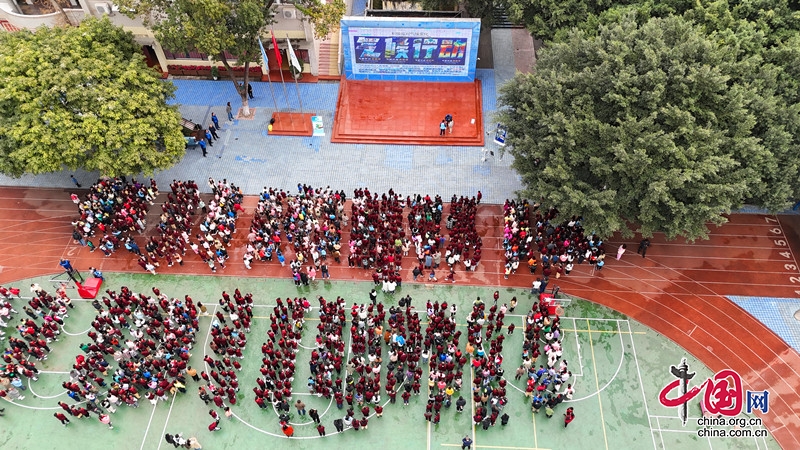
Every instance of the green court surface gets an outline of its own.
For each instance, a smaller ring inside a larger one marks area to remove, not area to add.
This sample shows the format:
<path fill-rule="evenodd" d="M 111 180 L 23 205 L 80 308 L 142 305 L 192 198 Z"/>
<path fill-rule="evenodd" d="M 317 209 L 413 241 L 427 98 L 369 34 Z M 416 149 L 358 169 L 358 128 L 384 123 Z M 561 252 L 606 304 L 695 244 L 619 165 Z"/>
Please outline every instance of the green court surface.
<path fill-rule="evenodd" d="M 3 401 L 7 413 L 0 420 L 0 448 L 39 449 L 146 449 L 173 448 L 163 440 L 164 433 L 183 433 L 183 437 L 196 436 L 206 449 L 294 448 L 299 449 L 460 449 L 463 436 L 473 437 L 475 449 L 775 449 L 779 446 L 760 426 L 744 427 L 753 436 L 737 438 L 699 437 L 697 419 L 700 415 L 698 403 L 693 401 L 685 428 L 681 423 L 677 410 L 663 407 L 657 402 L 660 389 L 674 379 L 668 369 L 685 357 L 700 381 L 713 374 L 687 352 L 657 333 L 609 309 L 579 299 L 563 299 L 563 357 L 569 364 L 576 393 L 572 401 L 557 406 L 554 418 L 531 413 L 530 402 L 523 394 L 525 380 L 514 381 L 514 371 L 521 363 L 524 317 L 534 300 L 527 290 L 501 288 L 500 304 L 516 296 L 519 301 L 515 316 L 506 318 L 506 325 L 516 320 L 517 331 L 505 339 L 503 368 L 509 381 L 507 413 L 511 418 L 507 426 L 496 425 L 488 430 L 472 426 L 470 402 L 463 413 L 443 408 L 441 422 L 434 426 L 423 418 L 426 395 L 412 396 L 409 406 L 387 404 L 382 418 L 371 417 L 368 430 L 336 432 L 332 421 L 345 415 L 333 402 L 309 394 L 304 382 L 310 373 L 308 363 L 315 336 L 315 310 L 308 314 L 295 374 L 294 399 L 300 398 L 311 408 L 319 410 L 328 435 L 321 439 L 309 418 L 292 416 L 296 436 L 288 440 L 282 435 L 274 409 L 259 410 L 252 398 L 261 358 L 260 346 L 267 336 L 269 308 L 277 297 L 307 297 L 314 306 L 319 295 L 332 299 L 341 296 L 350 304 L 367 302 L 372 283 L 330 282 L 297 289 L 290 280 L 129 274 L 107 274 L 106 289 L 130 288 L 135 292 L 149 292 L 154 285 L 171 297 L 189 296 L 208 305 L 212 314 L 222 291 L 252 292 L 257 306 L 239 378 L 241 388 L 231 421 L 223 418 L 220 431 L 212 433 L 205 428 L 211 421 L 207 408 L 196 394 L 198 383 L 189 380 L 186 392 L 154 406 L 143 399 L 137 409 L 121 406 L 112 417 L 114 429 L 109 430 L 95 418 L 74 420 L 65 428 L 51 415 L 59 410 L 58 400 L 73 404 L 61 387 L 96 312 L 87 301 L 78 300 L 48 360 L 37 364 L 43 372 L 24 394 L 27 398 L 14 404 Z M 393 297 L 379 295 L 379 301 L 392 306 L 401 296 L 410 295 L 422 317 L 427 299 L 458 304 L 460 324 L 477 296 L 489 300 L 495 288 L 416 284 L 402 286 Z M 200 369 L 212 318 L 202 317 L 190 365 Z M 565 429 L 562 415 L 568 406 L 573 406 L 577 418 Z M 35 281 L 51 292 L 47 277 L 14 284 L 23 287 Z M 464 378 L 465 390 L 472 379 L 468 369 Z M 12 336 L 15 318 L 5 331 Z M 541 356 L 535 365 L 546 362 Z M 346 326 L 344 340 L 350 334 Z"/>

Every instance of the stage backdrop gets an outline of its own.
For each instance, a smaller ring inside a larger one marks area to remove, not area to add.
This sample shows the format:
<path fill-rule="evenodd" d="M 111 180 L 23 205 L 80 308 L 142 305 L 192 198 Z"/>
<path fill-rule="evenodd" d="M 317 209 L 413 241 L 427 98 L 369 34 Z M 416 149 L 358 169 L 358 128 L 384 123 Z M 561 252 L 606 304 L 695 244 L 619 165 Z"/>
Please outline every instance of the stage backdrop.
<path fill-rule="evenodd" d="M 344 17 L 341 22 L 344 56 L 344 72 L 347 79 L 358 80 L 391 80 L 412 81 L 467 82 L 474 81 L 480 31 L 480 19 L 424 19 L 357 17 Z"/>

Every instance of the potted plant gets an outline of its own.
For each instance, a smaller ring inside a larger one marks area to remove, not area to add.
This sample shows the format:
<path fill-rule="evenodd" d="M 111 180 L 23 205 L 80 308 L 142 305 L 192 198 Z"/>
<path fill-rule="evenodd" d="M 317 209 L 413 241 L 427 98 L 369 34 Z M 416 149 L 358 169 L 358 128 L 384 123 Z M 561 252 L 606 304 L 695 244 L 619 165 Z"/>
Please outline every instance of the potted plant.
<path fill-rule="evenodd" d="M 217 66 L 215 65 L 214 64 L 211 68 L 211 75 L 212 79 L 216 81 L 217 80 L 219 79 L 219 70 Z"/>

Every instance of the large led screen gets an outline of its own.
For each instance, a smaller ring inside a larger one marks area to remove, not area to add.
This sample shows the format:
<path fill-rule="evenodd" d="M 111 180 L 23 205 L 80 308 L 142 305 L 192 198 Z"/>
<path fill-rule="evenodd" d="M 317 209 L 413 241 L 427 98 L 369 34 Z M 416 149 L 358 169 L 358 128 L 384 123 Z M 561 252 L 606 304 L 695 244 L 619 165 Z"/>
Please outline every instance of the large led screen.
<path fill-rule="evenodd" d="M 364 80 L 445 81 L 474 81 L 480 28 L 480 21 L 476 19 L 439 19 L 411 20 L 400 18 L 359 18 L 349 17 L 342 19 L 342 28 L 345 63 L 345 74 L 348 79 Z"/>

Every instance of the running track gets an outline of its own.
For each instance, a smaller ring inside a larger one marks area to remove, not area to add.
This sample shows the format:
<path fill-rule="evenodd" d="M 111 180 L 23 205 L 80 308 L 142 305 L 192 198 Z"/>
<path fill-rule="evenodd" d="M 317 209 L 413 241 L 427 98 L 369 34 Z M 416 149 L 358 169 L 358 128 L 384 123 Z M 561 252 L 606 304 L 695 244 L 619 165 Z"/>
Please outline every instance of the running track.
<path fill-rule="evenodd" d="M 619 263 L 610 255 L 604 270 L 592 273 L 587 265 L 577 266 L 571 275 L 552 281 L 565 292 L 611 307 L 665 335 L 690 352 L 714 371 L 730 367 L 743 375 L 746 390 L 770 390 L 769 413 L 762 415 L 765 425 L 784 449 L 800 449 L 800 395 L 795 388 L 800 385 L 800 355 L 776 335 L 738 306 L 725 299 L 723 295 L 800 297 L 800 232 L 800 219 L 796 216 L 731 215 L 729 224 L 713 229 L 709 240 L 690 243 L 679 241 L 667 242 L 659 234 L 654 238 L 647 258 L 643 259 L 634 252 L 639 240 L 627 241 L 628 251 Z M 67 190 L 2 187 L 0 191 L 0 282 L 8 285 L 25 278 L 58 273 L 58 260 L 63 257 L 69 258 L 75 267 L 85 271 L 91 265 L 106 271 L 138 272 L 142 271 L 129 253 L 123 250 L 108 258 L 72 243 L 70 222 L 78 216 Z M 499 248 L 502 222 L 501 209 L 498 205 L 480 205 L 477 231 L 483 238 L 484 257 L 477 271 L 468 275 L 460 270 L 456 279 L 459 284 L 529 287 L 533 277 L 521 272 L 504 281 Z M 245 214 L 240 218 L 228 268 L 217 273 L 221 276 L 289 277 L 289 271 L 276 263 L 254 263 L 250 272 L 241 263 L 243 241 L 252 216 Z M 189 252 L 184 266 L 160 267 L 159 273 L 208 275 L 208 267 Z M 362 270 L 348 268 L 346 263 L 339 266 L 331 264 L 331 279 L 370 280 L 370 274 Z M 159 204 L 155 204 L 148 219 L 148 233 L 158 220 Z M 611 255 L 623 240 L 616 238 L 606 243 Z M 248 196 L 244 206 L 249 213 L 258 200 Z M 678 361 L 664 361 L 665 370 Z M 412 279 L 409 272 L 403 280 Z"/>

